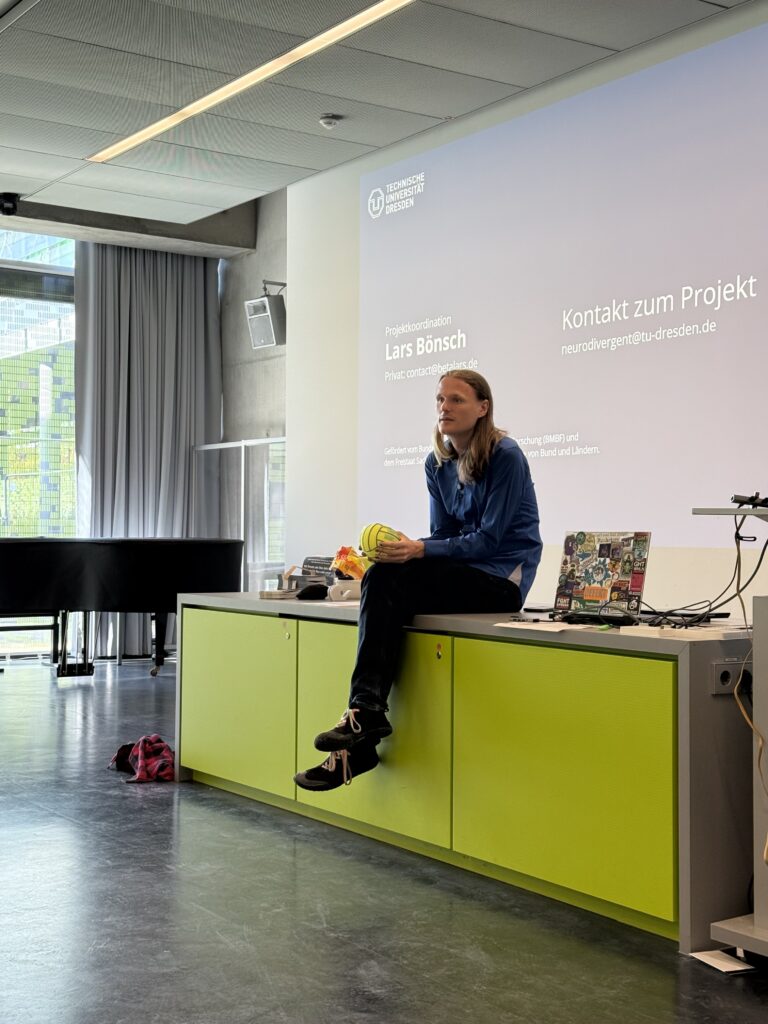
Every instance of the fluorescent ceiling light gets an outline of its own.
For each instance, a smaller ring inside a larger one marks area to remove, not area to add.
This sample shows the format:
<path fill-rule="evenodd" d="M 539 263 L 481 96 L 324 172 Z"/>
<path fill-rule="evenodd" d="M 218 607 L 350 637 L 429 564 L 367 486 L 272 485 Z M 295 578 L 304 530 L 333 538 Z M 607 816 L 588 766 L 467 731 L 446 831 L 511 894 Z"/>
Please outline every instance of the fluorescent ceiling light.
<path fill-rule="evenodd" d="M 304 59 L 325 49 L 413 2 L 413 0 L 381 0 L 369 8 L 310 39 L 287 52 L 219 88 L 168 116 L 149 125 L 137 132 L 87 158 L 93 162 L 104 163 L 167 131 L 186 120 L 208 110 L 224 101 L 281 72 Z"/>

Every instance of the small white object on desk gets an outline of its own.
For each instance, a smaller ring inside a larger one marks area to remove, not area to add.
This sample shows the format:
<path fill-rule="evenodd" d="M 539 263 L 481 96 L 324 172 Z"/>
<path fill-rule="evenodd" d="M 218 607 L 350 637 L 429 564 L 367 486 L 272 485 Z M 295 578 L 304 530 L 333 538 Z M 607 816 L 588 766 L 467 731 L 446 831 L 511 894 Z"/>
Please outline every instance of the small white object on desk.
<path fill-rule="evenodd" d="M 328 597 L 332 602 L 352 602 L 359 601 L 361 594 L 361 581 L 357 580 L 342 580 L 335 583 L 329 588 Z"/>

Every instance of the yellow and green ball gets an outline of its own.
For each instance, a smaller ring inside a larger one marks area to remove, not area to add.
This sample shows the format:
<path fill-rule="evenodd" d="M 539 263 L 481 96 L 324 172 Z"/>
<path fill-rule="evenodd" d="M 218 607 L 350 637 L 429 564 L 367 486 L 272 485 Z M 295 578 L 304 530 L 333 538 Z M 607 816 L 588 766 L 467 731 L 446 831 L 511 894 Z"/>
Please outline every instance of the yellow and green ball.
<path fill-rule="evenodd" d="M 400 535 L 397 531 L 390 527 L 380 523 L 373 523 L 364 527 L 360 537 L 359 546 L 364 555 L 375 560 L 378 546 L 382 542 L 392 542 L 400 540 Z"/>

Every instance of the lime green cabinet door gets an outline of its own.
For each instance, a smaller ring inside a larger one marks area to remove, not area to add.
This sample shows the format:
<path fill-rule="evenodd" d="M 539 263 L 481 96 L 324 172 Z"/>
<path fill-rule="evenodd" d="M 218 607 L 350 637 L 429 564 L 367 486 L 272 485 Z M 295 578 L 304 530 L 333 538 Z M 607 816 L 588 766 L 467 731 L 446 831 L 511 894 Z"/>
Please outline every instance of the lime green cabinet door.
<path fill-rule="evenodd" d="M 339 789 L 325 793 L 313 793 L 297 788 L 297 800 L 391 832 L 447 848 L 450 844 L 451 727 L 451 638 L 410 633 L 406 638 L 402 668 L 389 699 L 394 734 L 379 744 L 380 766 Z M 357 628 L 349 626 L 301 621 L 299 625 L 297 758 L 299 770 L 319 764 L 326 755 L 317 752 L 312 743 L 317 733 L 333 726 L 347 706 L 350 677 L 356 654 Z"/>
<path fill-rule="evenodd" d="M 296 621 L 250 614 L 198 609 L 184 609 L 182 633 L 180 757 L 182 766 L 291 799 L 294 795 L 296 684 Z"/>
<path fill-rule="evenodd" d="M 455 641 L 454 848 L 459 852 L 669 921 L 676 920 L 676 688 L 674 663 L 598 653 L 460 639 Z"/>

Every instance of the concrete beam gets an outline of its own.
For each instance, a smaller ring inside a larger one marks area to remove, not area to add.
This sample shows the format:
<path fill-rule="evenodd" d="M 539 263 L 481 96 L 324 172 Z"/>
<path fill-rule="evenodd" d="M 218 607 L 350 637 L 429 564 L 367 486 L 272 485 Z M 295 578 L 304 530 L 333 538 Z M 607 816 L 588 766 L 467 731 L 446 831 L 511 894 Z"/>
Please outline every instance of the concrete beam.
<path fill-rule="evenodd" d="M 257 201 L 253 200 L 187 225 L 73 209 L 20 200 L 17 215 L 0 218 L 0 227 L 6 230 L 15 230 L 124 246 L 222 258 L 232 257 L 251 252 L 256 248 L 257 222 Z"/>

